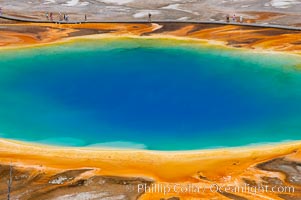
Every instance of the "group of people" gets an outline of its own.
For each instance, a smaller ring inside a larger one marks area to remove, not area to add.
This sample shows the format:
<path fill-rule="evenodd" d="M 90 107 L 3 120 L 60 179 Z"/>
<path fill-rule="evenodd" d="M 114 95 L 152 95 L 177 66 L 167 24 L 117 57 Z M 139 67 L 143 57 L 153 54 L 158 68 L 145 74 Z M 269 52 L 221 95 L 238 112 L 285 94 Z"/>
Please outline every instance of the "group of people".
<path fill-rule="evenodd" d="M 69 21 L 69 16 L 70 15 L 66 14 L 59 13 L 59 21 Z"/>
<path fill-rule="evenodd" d="M 58 17 L 58 21 L 64 21 L 68 22 L 69 20 L 69 15 L 64 13 L 63 15 L 60 11 L 59 13 Z M 54 15 L 52 12 L 48 13 L 50 12 L 46 12 L 45 15 L 47 20 L 50 21 L 54 21 L 53 15 Z M 86 23 L 87 21 L 87 15 L 85 13 L 84 19 Z"/>
<path fill-rule="evenodd" d="M 229 21 L 242 23 L 244 22 L 244 18 L 241 15 L 237 17 L 236 14 L 233 14 L 231 17 L 228 13 L 228 15 L 226 15 L 226 22 L 229 23 L 231 22 Z M 68 22 L 69 20 L 69 15 L 64 13 L 63 15 L 60 11 L 59 13 L 58 17 L 58 21 L 64 21 Z M 54 14 L 51 12 L 46 12 L 45 15 L 47 20 L 50 21 L 54 21 Z M 148 21 L 151 22 L 152 22 L 152 14 L 150 13 L 148 13 Z M 85 14 L 84 17 L 84 21 L 87 22 L 87 14 Z M 0 17 L 2 14 L 2 9 L 0 6 Z"/>
<path fill-rule="evenodd" d="M 233 21 L 231 22 L 236 22 L 243 23 L 244 21 L 244 19 L 242 15 L 241 15 L 237 17 L 236 14 L 233 14 L 230 18 L 230 15 L 227 15 L 226 18 L 226 22 L 229 23 L 230 23 L 231 19 Z M 151 22 L 152 22 L 152 14 L 150 13 L 148 13 L 148 21 Z"/>
<path fill-rule="evenodd" d="M 58 18 L 59 21 L 69 21 L 69 15 L 67 14 L 62 14 L 60 11 Z M 53 15 L 54 15 L 51 11 L 50 13 L 48 12 L 45 13 L 46 18 L 49 22 L 50 19 L 50 21 L 54 21 Z"/>
<path fill-rule="evenodd" d="M 236 22 L 243 23 L 244 21 L 243 16 L 241 16 L 237 17 L 236 14 L 233 14 L 231 18 L 232 18 L 232 22 Z M 226 18 L 227 23 L 230 23 L 230 15 L 227 15 Z"/>

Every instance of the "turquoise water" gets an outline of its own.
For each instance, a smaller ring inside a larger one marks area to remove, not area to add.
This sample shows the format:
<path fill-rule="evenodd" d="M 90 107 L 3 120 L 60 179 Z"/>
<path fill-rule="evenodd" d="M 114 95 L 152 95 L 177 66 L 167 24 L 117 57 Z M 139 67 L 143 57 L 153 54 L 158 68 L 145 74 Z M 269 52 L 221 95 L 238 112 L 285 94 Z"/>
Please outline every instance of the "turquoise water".
<path fill-rule="evenodd" d="M 247 51 L 223 49 L 166 40 L 138 39 L 122 39 L 118 40 L 90 40 L 30 49 L 4 51 L 0 51 L 0 137 L 42 143 L 67 146 L 98 146 L 128 148 L 141 148 L 155 150 L 189 150 L 222 147 L 231 147 L 301 139 L 301 72 L 298 68 L 301 64 L 300 57 L 281 54 L 256 53 Z"/>

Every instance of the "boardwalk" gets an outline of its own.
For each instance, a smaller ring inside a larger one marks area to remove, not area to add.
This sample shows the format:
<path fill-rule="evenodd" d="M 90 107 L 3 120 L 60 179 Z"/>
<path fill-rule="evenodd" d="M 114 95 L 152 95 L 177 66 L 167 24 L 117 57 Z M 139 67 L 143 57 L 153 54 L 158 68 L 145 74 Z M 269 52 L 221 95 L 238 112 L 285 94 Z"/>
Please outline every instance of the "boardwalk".
<path fill-rule="evenodd" d="M 219 21 L 202 21 L 188 20 L 184 21 L 174 20 L 155 20 L 151 22 L 154 23 L 180 23 L 201 24 L 209 24 L 228 25 L 232 25 L 247 26 L 251 27 L 268 28 L 273 28 L 291 30 L 301 31 L 301 27 L 287 26 L 277 25 L 265 24 L 245 23 L 236 23 L 230 22 L 230 23 Z M 55 20 L 51 21 L 47 20 L 32 19 L 26 18 L 17 17 L 5 15 L 1 15 L 0 18 L 8 20 L 11 20 L 21 22 L 42 23 L 46 23 L 67 24 L 71 24 L 92 23 L 151 23 L 147 20 L 135 20 L 121 21 L 96 21 L 98 20 L 92 21 L 94 20 L 86 21 L 61 21 Z"/>

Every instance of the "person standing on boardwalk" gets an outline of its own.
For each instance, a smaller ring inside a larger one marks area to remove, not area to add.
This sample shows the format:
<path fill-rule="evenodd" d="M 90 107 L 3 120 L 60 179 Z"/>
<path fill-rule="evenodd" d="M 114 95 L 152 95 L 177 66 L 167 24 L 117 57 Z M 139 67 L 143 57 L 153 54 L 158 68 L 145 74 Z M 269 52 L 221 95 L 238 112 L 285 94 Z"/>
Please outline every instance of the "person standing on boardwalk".
<path fill-rule="evenodd" d="M 47 12 L 45 13 L 46 19 L 47 20 L 49 20 L 49 13 Z"/>
<path fill-rule="evenodd" d="M 151 22 L 152 21 L 151 17 L 152 17 L 151 13 L 148 14 L 149 22 Z"/>
<path fill-rule="evenodd" d="M 63 21 L 62 14 L 63 13 L 59 12 L 59 21 Z"/>
<path fill-rule="evenodd" d="M 236 15 L 234 13 L 233 18 L 233 22 L 236 22 Z"/>
<path fill-rule="evenodd" d="M 85 14 L 85 22 L 87 22 L 87 14 Z"/>
<path fill-rule="evenodd" d="M 53 21 L 53 13 L 51 11 L 50 16 L 50 21 Z"/>
<path fill-rule="evenodd" d="M 243 23 L 243 16 L 240 16 L 240 23 Z"/>
<path fill-rule="evenodd" d="M 229 23 L 230 21 L 230 16 L 228 14 L 226 17 L 226 22 Z"/>

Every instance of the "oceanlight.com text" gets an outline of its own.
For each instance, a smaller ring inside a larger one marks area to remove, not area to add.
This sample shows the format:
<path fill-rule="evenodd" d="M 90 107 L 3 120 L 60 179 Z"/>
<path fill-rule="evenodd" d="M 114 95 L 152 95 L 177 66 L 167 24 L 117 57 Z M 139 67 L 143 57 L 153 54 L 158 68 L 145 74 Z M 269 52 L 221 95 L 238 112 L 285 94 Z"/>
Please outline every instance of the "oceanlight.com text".
<path fill-rule="evenodd" d="M 294 193 L 296 189 L 292 186 L 272 186 L 266 185 L 250 186 L 249 184 L 237 185 L 231 185 L 213 184 L 209 185 L 191 184 L 153 184 L 149 185 L 145 184 L 139 184 L 133 188 L 129 188 L 133 191 L 137 191 L 139 193 L 158 193 L 166 195 L 171 194 L 169 193 L 176 194 L 187 194 L 210 193 L 248 193 L 252 194 L 265 193 Z"/>

